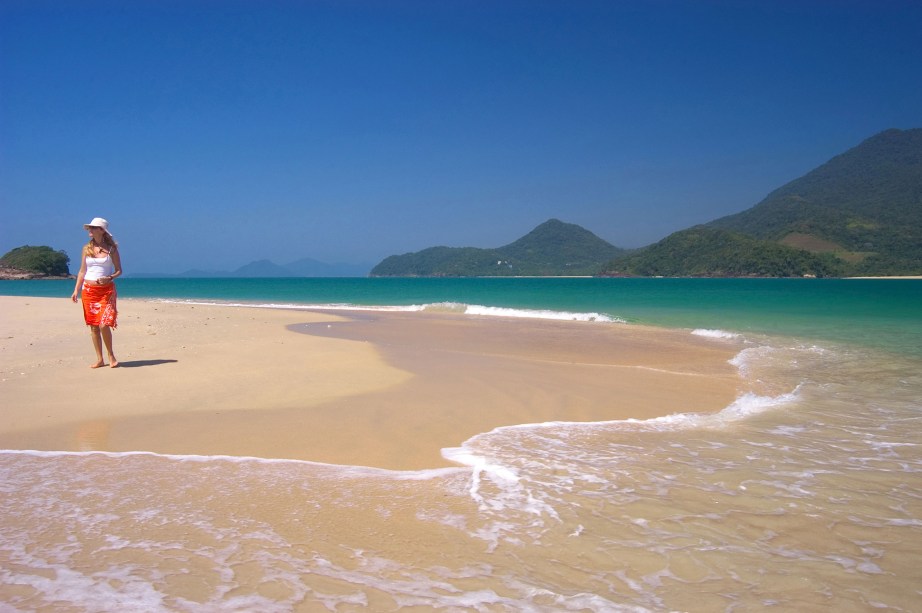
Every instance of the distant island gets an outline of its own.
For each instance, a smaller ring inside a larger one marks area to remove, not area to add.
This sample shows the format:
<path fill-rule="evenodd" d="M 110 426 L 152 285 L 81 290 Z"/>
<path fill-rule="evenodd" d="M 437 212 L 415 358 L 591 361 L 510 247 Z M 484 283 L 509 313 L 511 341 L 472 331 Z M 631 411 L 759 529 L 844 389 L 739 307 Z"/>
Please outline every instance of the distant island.
<path fill-rule="evenodd" d="M 770 193 L 764 200 L 748 210 L 675 233 L 650 246 L 634 250 L 619 249 L 578 226 L 551 219 L 517 241 L 496 249 L 433 247 L 418 252 L 389 256 L 371 270 L 371 276 L 470 276 L 557 275 L 719 277 L 922 276 L 922 129 L 902 130 L 891 129 L 878 134 L 814 170 Z"/>
<path fill-rule="evenodd" d="M 12 250 L 0 257 L 0 280 L 56 279 L 70 278 L 69 267 L 69 256 L 63 251 L 56 251 L 47 246 L 30 246 L 26 245 Z"/>

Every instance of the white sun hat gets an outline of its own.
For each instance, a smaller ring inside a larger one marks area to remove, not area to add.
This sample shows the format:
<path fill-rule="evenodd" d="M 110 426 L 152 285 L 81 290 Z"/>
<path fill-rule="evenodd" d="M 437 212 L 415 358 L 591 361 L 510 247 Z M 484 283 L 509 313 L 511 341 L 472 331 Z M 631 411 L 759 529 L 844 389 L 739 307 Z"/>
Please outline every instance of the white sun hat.
<path fill-rule="evenodd" d="M 109 235 L 108 226 L 108 222 L 105 218 L 97 217 L 92 219 L 92 221 L 87 224 L 83 226 L 85 230 L 89 230 L 90 227 L 99 227 L 103 229 Z"/>

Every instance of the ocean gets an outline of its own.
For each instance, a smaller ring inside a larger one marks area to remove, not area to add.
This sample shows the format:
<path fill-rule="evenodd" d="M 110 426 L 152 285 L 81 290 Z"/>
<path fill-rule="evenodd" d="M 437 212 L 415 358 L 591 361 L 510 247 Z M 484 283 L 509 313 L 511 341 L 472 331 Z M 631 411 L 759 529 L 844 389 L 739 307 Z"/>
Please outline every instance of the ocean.
<path fill-rule="evenodd" d="M 124 279 L 118 283 L 120 297 L 293 308 L 360 310 L 446 311 L 473 317 L 525 317 L 584 320 L 615 326 L 643 324 L 685 330 L 735 347 L 733 363 L 753 388 L 716 414 L 697 414 L 666 406 L 669 416 L 648 420 L 520 424 L 485 432 L 442 451 L 457 467 L 406 471 L 256 458 L 160 455 L 148 453 L 0 451 L 0 611 L 342 611 L 435 610 L 456 611 L 869 611 L 919 611 L 922 595 L 922 280 L 797 279 L 349 279 Z M 0 281 L 0 294 L 69 297 L 73 281 Z"/>

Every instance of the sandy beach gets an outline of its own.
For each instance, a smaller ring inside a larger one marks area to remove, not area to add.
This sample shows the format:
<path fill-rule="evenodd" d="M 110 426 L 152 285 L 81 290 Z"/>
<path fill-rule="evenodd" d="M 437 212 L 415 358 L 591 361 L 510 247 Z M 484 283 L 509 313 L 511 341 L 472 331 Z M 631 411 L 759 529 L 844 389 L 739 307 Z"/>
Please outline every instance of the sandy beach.
<path fill-rule="evenodd" d="M 338 313 L 121 300 L 115 347 L 120 367 L 92 369 L 93 353 L 79 307 L 66 299 L 0 296 L 0 400 L 4 417 L 0 424 L 0 449 L 147 451 L 172 454 L 256 456 L 397 469 L 417 469 L 450 465 L 439 452 L 499 426 L 552 421 L 597 421 L 652 417 L 679 412 L 714 412 L 728 405 L 740 391 L 741 381 L 728 361 L 740 349 L 734 344 L 673 331 L 614 324 L 465 317 L 451 314 L 362 312 L 346 317 Z"/>
<path fill-rule="evenodd" d="M 750 333 L 720 338 L 628 324 L 462 315 L 454 304 L 436 301 L 424 312 L 269 309 L 123 299 L 115 338 L 120 368 L 90 369 L 94 356 L 80 309 L 67 298 L 1 297 L 0 306 L 0 557 L 0 601 L 19 610 L 189 611 L 445 610 L 758 610 L 768 603 L 785 610 L 914 610 L 918 597 L 916 564 L 920 530 L 919 358 L 859 345 Z M 912 314 L 914 288 L 889 288 L 885 294 L 910 307 L 887 312 Z M 787 304 L 803 305 L 815 284 L 791 282 Z M 871 316 L 854 316 L 847 327 L 888 331 Z M 763 313 L 722 289 L 723 303 Z M 737 331 L 713 314 L 699 325 Z M 101 450 L 126 453 L 60 453 Z"/>

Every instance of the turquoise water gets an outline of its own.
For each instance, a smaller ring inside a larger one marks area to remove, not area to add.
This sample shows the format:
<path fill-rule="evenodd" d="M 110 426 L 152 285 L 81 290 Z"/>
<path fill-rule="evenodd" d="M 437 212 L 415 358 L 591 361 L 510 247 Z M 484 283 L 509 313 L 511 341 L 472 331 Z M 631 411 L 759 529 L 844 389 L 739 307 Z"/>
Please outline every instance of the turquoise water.
<path fill-rule="evenodd" d="M 484 278 L 440 279 L 424 278 L 126 279 L 117 285 L 121 297 L 326 306 L 343 305 L 410 307 L 446 303 L 489 306 L 518 310 L 600 314 L 617 320 L 679 328 L 708 328 L 849 342 L 896 352 L 922 356 L 922 280 L 832 279 L 621 279 L 580 278 Z M 70 296 L 74 281 L 0 281 L 0 295 Z"/>

